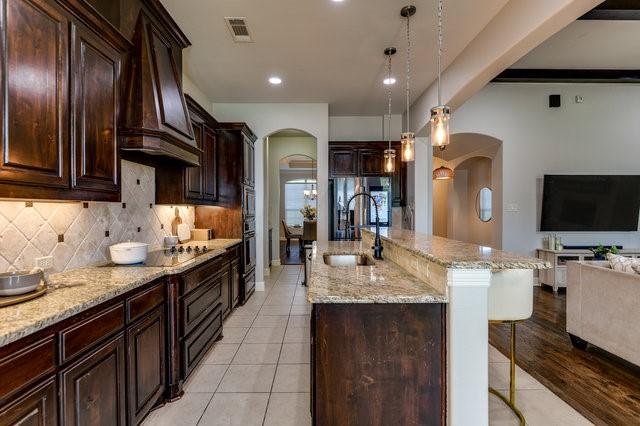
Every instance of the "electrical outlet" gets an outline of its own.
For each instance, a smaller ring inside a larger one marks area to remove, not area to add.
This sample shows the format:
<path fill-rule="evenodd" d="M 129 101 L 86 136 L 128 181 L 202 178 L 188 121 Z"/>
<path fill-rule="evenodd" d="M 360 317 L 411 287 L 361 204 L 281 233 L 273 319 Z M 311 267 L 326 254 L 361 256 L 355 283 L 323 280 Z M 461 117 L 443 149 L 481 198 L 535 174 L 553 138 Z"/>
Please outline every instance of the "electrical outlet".
<path fill-rule="evenodd" d="M 43 257 L 37 258 L 35 260 L 35 266 L 44 270 L 50 269 L 53 268 L 53 262 L 54 260 L 52 256 L 47 256 Z"/>
<path fill-rule="evenodd" d="M 506 205 L 505 211 L 508 212 L 519 212 L 519 208 L 518 204 L 512 203 L 510 203 Z"/>

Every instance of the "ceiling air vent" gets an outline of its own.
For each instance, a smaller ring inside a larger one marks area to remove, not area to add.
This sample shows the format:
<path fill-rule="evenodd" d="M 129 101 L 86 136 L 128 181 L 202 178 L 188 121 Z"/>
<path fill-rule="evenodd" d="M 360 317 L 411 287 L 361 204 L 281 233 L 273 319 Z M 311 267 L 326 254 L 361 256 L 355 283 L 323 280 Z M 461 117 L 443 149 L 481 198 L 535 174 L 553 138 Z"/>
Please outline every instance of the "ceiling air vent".
<path fill-rule="evenodd" d="M 235 42 L 253 42 L 251 34 L 247 25 L 246 18 L 242 17 L 226 17 L 224 18 L 231 33 L 232 37 Z"/>

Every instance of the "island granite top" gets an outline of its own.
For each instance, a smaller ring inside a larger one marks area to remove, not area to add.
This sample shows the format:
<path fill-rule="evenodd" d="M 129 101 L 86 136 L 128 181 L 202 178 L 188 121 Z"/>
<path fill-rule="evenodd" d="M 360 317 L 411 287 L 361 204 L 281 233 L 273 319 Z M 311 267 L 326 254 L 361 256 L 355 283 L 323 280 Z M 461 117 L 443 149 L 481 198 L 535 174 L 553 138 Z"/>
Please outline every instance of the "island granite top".
<path fill-rule="evenodd" d="M 311 272 L 309 280 L 308 301 L 314 303 L 448 303 L 448 297 L 434 288 L 430 284 L 415 277 L 391 261 L 377 261 L 372 258 L 371 251 L 368 247 L 363 247 L 362 242 L 343 241 L 345 242 L 334 242 L 318 243 L 313 252 L 311 263 Z M 338 267 L 325 265 L 323 258 L 324 254 L 360 254 L 368 256 L 373 264 L 369 266 L 350 266 Z"/>
<path fill-rule="evenodd" d="M 45 295 L 27 302 L 11 306 L 0 308 L 0 346 L 4 346 L 21 338 L 27 336 L 79 313 L 162 277 L 180 273 L 221 255 L 225 253 L 226 249 L 240 243 L 241 239 L 216 239 L 208 241 L 193 241 L 189 244 L 203 245 L 207 244 L 209 251 L 193 259 L 172 267 L 123 266 L 108 267 L 100 266 L 86 267 L 48 275 L 47 282 L 49 289 Z"/>
<path fill-rule="evenodd" d="M 551 269 L 551 264 L 540 259 L 524 256 L 483 246 L 407 230 L 387 228 L 382 228 L 380 232 L 384 247 L 384 241 L 392 243 L 430 261 L 450 269 L 490 269 L 494 270 L 505 269 Z M 363 232 L 374 233 L 372 229 L 362 228 Z"/>

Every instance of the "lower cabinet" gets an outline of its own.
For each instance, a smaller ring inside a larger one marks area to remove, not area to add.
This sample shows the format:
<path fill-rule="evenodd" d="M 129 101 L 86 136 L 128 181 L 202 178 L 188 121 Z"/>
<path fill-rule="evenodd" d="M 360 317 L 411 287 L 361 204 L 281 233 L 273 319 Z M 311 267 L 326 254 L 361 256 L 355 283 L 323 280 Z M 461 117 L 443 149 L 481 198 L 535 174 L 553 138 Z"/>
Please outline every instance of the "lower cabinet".
<path fill-rule="evenodd" d="M 52 426 L 57 424 L 57 388 L 55 378 L 52 377 L 39 386 L 30 391 L 13 403 L 3 408 L 0 412 L 0 425 L 41 426 Z"/>
<path fill-rule="evenodd" d="M 62 371 L 60 375 L 61 386 L 62 410 L 62 425 L 84 425 L 101 426 L 126 425 L 125 412 L 126 401 L 125 396 L 125 336 L 121 333 L 115 337 Z"/>
<path fill-rule="evenodd" d="M 133 425 L 139 423 L 162 396 L 166 386 L 166 357 L 165 330 L 166 324 L 164 307 L 161 306 L 129 328 L 127 332 L 128 382 L 128 423 Z"/>
<path fill-rule="evenodd" d="M 193 371 L 213 344 L 222 334 L 223 314 L 232 310 L 241 298 L 240 245 L 227 252 L 226 257 L 217 257 L 179 275 L 159 280 L 108 301 L 0 348 L 0 426 L 15 425 L 25 426 L 72 425 L 110 426 L 139 424 L 158 403 L 181 396 L 181 381 Z"/>

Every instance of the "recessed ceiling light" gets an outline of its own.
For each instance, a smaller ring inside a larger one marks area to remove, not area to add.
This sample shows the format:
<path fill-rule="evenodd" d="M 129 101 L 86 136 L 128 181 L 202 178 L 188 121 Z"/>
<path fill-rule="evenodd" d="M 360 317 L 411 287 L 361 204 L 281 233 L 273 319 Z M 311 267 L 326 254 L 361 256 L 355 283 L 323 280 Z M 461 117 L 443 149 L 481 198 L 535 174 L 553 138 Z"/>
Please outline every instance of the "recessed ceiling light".
<path fill-rule="evenodd" d="M 396 79 L 392 77 L 388 78 L 385 78 L 383 81 L 384 84 L 387 85 L 392 85 L 396 83 Z"/>
<path fill-rule="evenodd" d="M 334 2 L 342 2 L 345 0 L 331 0 Z"/>
<path fill-rule="evenodd" d="M 268 81 L 273 85 L 278 85 L 282 83 L 282 79 L 276 76 L 272 76 L 274 77 L 270 77 Z"/>

